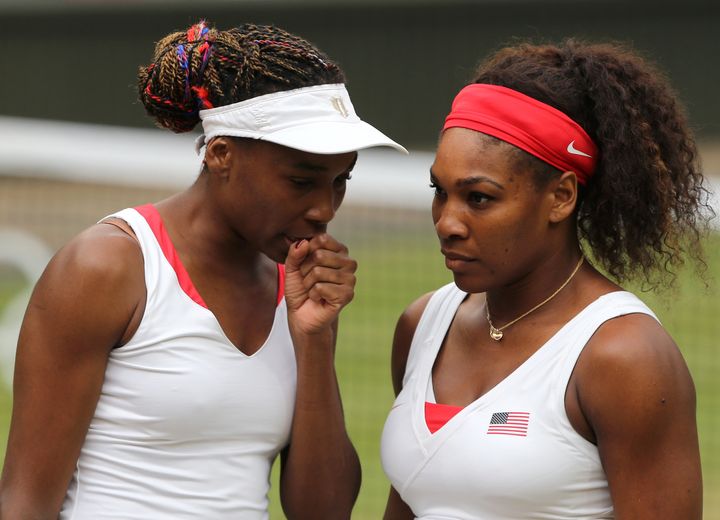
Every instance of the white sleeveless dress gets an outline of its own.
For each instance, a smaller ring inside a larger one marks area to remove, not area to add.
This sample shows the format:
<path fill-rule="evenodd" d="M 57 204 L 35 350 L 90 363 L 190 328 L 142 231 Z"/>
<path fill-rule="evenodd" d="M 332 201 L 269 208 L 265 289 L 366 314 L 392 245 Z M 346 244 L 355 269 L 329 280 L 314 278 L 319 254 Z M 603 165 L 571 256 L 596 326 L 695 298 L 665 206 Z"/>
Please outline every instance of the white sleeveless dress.
<path fill-rule="evenodd" d="M 147 299 L 144 315 L 136 333 L 128 343 L 111 351 L 100 397 L 59 517 L 64 520 L 135 519 L 139 520 L 222 519 L 267 520 L 269 473 L 274 458 L 288 442 L 295 401 L 296 364 L 287 321 L 287 312 L 282 293 L 282 266 L 279 266 L 278 301 L 272 329 L 263 346 L 251 356 L 245 355 L 228 340 L 214 315 L 207 309 L 179 260 L 153 205 L 124 210 L 112 216 L 125 220 L 134 230 L 143 253 Z"/>
<path fill-rule="evenodd" d="M 584 346 L 600 325 L 613 317 L 633 313 L 654 314 L 634 295 L 623 291 L 606 294 L 587 306 L 509 376 L 485 394 L 461 410 L 436 432 L 431 434 L 426 423 L 424 410 L 431 383 L 432 367 L 456 310 L 467 295 L 453 284 L 448 284 L 433 295 L 424 311 L 413 338 L 401 391 L 393 405 L 384 427 L 381 446 L 382 465 L 393 486 L 419 520 L 609 519 L 614 517 L 607 481 L 596 446 L 581 437 L 571 426 L 565 411 L 565 391 L 574 366 Z"/>

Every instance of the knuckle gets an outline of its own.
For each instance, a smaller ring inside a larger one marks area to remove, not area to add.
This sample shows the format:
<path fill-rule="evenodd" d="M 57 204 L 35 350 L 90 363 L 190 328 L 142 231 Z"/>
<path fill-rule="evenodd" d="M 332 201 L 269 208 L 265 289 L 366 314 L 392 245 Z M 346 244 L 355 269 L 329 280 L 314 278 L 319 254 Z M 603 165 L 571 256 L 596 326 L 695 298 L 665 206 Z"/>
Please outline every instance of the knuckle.
<path fill-rule="evenodd" d="M 329 243 L 330 237 L 327 233 L 322 233 L 316 236 L 316 238 L 317 244 L 322 247 L 324 247 Z"/>
<path fill-rule="evenodd" d="M 327 259 L 327 254 L 328 256 L 327 250 L 323 249 L 316 249 L 312 254 L 312 260 L 317 263 L 321 263 Z"/>
<path fill-rule="evenodd" d="M 322 279 L 323 267 L 320 265 L 314 265 L 310 270 L 307 276 L 311 276 L 315 281 Z"/>

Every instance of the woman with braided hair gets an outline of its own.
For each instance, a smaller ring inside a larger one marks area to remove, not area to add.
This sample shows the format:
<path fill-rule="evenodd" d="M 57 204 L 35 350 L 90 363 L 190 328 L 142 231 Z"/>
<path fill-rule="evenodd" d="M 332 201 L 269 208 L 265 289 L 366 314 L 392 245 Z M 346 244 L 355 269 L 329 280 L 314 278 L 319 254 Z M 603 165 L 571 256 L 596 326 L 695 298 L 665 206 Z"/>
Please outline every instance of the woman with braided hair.
<path fill-rule="evenodd" d="M 0 493 L 2 519 L 268 519 L 269 470 L 277 454 L 281 454 L 280 496 L 289 519 L 348 519 L 360 485 L 360 465 L 345 428 L 334 365 L 338 313 L 353 297 L 356 264 L 344 246 L 325 231 L 342 201 L 359 149 L 375 146 L 402 147 L 356 116 L 339 67 L 307 41 L 274 27 L 249 25 L 221 32 L 201 23 L 184 32 L 173 33 L 157 43 L 153 63 L 139 70 L 139 98 L 160 126 L 182 133 L 202 123 L 204 133 L 197 142 L 202 159 L 201 173 L 191 188 L 160 202 L 122 210 L 80 234 L 56 254 L 36 286 L 24 320 L 17 351 L 12 423 Z"/>
<path fill-rule="evenodd" d="M 637 297 L 617 285 L 635 276 L 655 287 L 669 286 L 686 252 L 703 268 L 700 240 L 711 215 L 693 141 L 680 106 L 665 79 L 648 63 L 623 46 L 566 41 L 557 45 L 521 44 L 498 51 L 481 65 L 473 82 L 459 92 L 446 119 L 430 174 L 434 194 L 432 216 L 446 265 L 453 273 L 454 282 L 411 303 L 397 324 L 392 355 L 392 378 L 397 395 L 382 435 L 382 462 L 392 486 L 384 519 L 460 520 L 479 519 L 701 519 L 702 491 L 693 382 L 678 348 L 651 312 Z"/>

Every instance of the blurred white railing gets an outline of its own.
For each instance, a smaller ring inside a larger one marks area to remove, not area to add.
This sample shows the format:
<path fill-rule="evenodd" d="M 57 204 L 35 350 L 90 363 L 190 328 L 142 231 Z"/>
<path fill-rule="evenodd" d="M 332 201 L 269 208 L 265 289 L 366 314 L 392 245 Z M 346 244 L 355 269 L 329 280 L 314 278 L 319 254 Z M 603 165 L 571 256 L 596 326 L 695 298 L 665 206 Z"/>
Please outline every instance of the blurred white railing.
<path fill-rule="evenodd" d="M 157 129 L 142 129 L 0 116 L 0 175 L 28 175 L 38 177 L 121 185 L 182 189 L 192 183 L 199 170 L 199 160 L 194 150 L 195 134 L 173 134 L 169 131 Z M 353 205 L 427 209 L 431 201 L 432 193 L 428 186 L 433 153 L 426 151 L 411 151 L 409 157 L 388 149 L 362 150 L 344 203 Z M 715 148 L 705 150 L 700 147 L 711 189 L 714 193 L 713 206 L 717 213 L 720 206 L 718 190 L 720 175 L 720 155 Z"/>
<path fill-rule="evenodd" d="M 0 116 L 0 175 L 21 175 L 107 184 L 182 189 L 192 183 L 199 170 L 199 160 L 194 149 L 195 134 L 173 134 L 169 131 L 157 129 L 141 129 L 8 117 Z M 407 156 L 388 149 L 362 150 L 346 198 L 346 204 L 411 208 L 428 208 L 433 193 L 429 188 L 429 170 L 433 157 L 433 153 L 413 151 Z"/>

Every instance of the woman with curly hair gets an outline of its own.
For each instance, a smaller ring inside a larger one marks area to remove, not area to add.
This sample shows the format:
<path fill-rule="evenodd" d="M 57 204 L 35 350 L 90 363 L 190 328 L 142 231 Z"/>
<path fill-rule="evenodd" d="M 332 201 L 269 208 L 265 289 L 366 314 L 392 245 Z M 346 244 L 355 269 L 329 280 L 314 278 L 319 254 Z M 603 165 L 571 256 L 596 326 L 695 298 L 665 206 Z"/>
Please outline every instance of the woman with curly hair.
<path fill-rule="evenodd" d="M 275 27 L 247 25 L 221 32 L 199 22 L 186 31 L 171 34 L 157 44 L 153 63 L 139 70 L 139 97 L 161 126 L 183 133 L 202 123 L 204 133 L 197 143 L 203 167 L 191 188 L 160 202 L 122 210 L 80 234 L 54 256 L 34 290 L 20 335 L 17 354 L 12 422 L 0 493 L 2 519 L 268 519 L 269 470 L 277 454 L 281 455 L 280 496 L 288 519 L 348 519 L 360 485 L 360 463 L 346 432 L 334 366 L 338 312 L 353 298 L 356 265 L 346 247 L 325 231 L 341 203 L 360 148 L 398 145 L 356 116 L 339 67 L 310 43 Z"/>
<path fill-rule="evenodd" d="M 679 349 L 648 307 L 618 285 L 636 275 L 654 287 L 672 284 L 673 274 L 688 251 L 702 271 L 701 238 L 710 215 L 692 136 L 678 102 L 663 76 L 639 56 L 619 45 L 590 44 L 569 40 L 559 45 L 522 44 L 500 50 L 481 65 L 473 82 L 459 92 L 446 119 L 430 174 L 434 195 L 432 215 L 446 266 L 453 272 L 454 282 L 413 302 L 397 322 L 392 355 L 392 376 L 397 398 L 387 418 L 382 439 L 382 464 L 392 484 L 385 519 L 498 519 L 701 518 L 702 492 L 693 382 Z"/>

